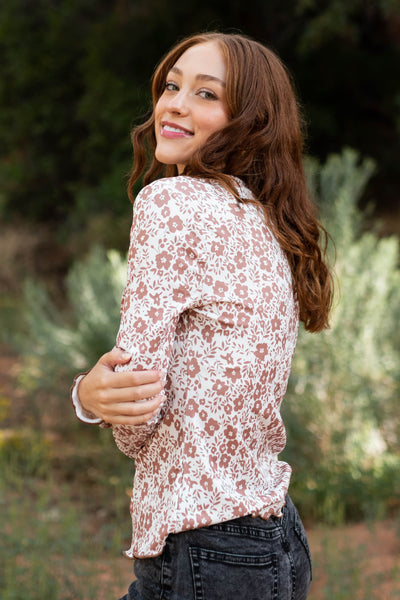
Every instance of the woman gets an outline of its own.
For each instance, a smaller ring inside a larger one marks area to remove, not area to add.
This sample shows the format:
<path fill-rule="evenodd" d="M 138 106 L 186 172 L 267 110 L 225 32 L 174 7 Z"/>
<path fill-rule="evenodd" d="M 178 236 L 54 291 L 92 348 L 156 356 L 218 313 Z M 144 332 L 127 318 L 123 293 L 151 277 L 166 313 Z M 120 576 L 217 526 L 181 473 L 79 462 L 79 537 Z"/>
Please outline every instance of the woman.
<path fill-rule="evenodd" d="M 277 459 L 287 440 L 279 409 L 285 392 L 300 319 L 310 332 L 327 328 L 331 296 L 331 277 L 318 242 L 322 231 L 308 197 L 302 166 L 302 138 L 298 108 L 287 71 L 273 52 L 244 36 L 210 33 L 190 37 L 171 49 L 153 75 L 153 115 L 133 132 L 134 164 L 128 191 L 133 202 L 133 185 L 145 170 L 144 187 L 135 200 L 128 266 L 128 280 L 122 300 L 121 322 L 115 350 L 101 359 L 90 373 L 76 382 L 73 401 L 80 419 L 111 426 L 118 448 L 135 459 L 136 469 L 131 508 L 133 531 L 131 548 L 125 553 L 135 560 L 136 578 L 124 600 L 185 599 L 306 599 L 311 577 L 310 555 L 304 529 L 288 494 L 291 466 Z M 152 151 L 152 161 L 146 171 L 146 148 Z"/>

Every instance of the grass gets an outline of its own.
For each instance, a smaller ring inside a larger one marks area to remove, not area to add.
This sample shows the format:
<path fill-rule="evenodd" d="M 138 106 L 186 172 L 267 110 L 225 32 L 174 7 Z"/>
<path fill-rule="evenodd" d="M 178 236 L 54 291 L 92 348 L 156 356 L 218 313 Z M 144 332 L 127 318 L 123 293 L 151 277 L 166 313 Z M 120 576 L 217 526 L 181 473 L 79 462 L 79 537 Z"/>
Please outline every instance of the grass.
<path fill-rule="evenodd" d="M 129 519 L 126 475 L 119 475 L 107 459 L 102 464 L 98 457 L 102 452 L 109 456 L 107 445 L 111 446 L 110 441 L 103 442 L 95 453 L 90 445 L 71 443 L 69 454 L 63 445 L 55 451 L 48 439 L 21 434 L 17 436 L 7 435 L 0 446 L 0 596 L 2 600 L 69 600 L 110 599 L 122 594 L 132 565 L 121 557 L 121 549 L 128 546 Z M 65 467 L 59 467 L 62 458 Z"/>
<path fill-rule="evenodd" d="M 8 505 L 2 507 L 1 527 L 2 549 L 0 553 L 0 593 L 2 600 L 42 600 L 49 597 L 55 600 L 81 600 L 100 597 L 111 598 L 116 596 L 115 590 L 121 580 L 122 568 L 119 573 L 114 569 L 113 578 L 105 582 L 99 578 L 104 559 L 107 538 L 105 530 L 98 535 L 94 544 L 90 538 L 84 534 L 78 513 L 69 500 L 65 498 L 54 501 L 52 488 L 48 483 L 36 492 L 36 497 L 32 498 L 31 494 L 12 498 L 9 493 Z M 121 581 L 120 590 L 124 589 Z"/>

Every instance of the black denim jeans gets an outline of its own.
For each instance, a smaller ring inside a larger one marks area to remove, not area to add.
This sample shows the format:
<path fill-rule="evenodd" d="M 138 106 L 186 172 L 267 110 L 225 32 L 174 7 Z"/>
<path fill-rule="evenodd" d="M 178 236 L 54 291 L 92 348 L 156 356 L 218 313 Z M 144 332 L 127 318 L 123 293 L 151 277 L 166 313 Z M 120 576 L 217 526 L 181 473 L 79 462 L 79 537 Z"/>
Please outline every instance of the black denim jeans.
<path fill-rule="evenodd" d="M 282 518 L 272 517 L 268 520 L 247 516 L 216 525 L 169 535 L 162 555 L 152 558 L 134 560 L 134 570 L 137 580 L 132 583 L 127 594 L 119 600 L 306 600 L 311 580 L 311 558 L 305 531 L 297 511 L 288 495 Z"/>

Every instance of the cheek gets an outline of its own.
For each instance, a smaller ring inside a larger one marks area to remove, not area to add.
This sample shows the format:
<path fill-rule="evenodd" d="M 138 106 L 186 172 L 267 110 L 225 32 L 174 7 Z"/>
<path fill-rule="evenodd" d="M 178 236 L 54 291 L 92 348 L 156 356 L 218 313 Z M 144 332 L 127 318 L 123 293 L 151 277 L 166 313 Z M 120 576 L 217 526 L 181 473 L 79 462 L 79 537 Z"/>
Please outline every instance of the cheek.
<path fill-rule="evenodd" d="M 157 121 L 159 117 L 161 109 L 161 104 L 160 99 L 155 106 L 154 109 L 154 117 L 155 121 Z"/>
<path fill-rule="evenodd" d="M 221 111 L 219 111 L 212 115 L 205 115 L 203 122 L 203 129 L 207 131 L 208 133 L 212 133 L 217 131 L 223 128 L 227 123 L 228 119 L 225 113 Z"/>
<path fill-rule="evenodd" d="M 163 102 L 162 97 L 161 97 L 156 104 L 154 108 L 154 115 L 155 119 L 158 119 L 163 110 Z"/>

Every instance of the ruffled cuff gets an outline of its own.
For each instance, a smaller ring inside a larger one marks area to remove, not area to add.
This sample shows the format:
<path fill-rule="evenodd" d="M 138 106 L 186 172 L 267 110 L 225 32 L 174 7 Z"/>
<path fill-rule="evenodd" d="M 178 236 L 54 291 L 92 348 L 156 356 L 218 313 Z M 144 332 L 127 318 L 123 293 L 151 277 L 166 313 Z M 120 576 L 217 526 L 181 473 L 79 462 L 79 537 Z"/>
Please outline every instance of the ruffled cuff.
<path fill-rule="evenodd" d="M 103 420 L 92 413 L 84 409 L 80 402 L 78 392 L 78 387 L 80 382 L 87 373 L 83 373 L 76 376 L 70 391 L 70 395 L 71 399 L 75 412 L 77 418 L 81 421 L 87 424 L 99 425 L 100 427 L 107 428 L 112 426 Z"/>

